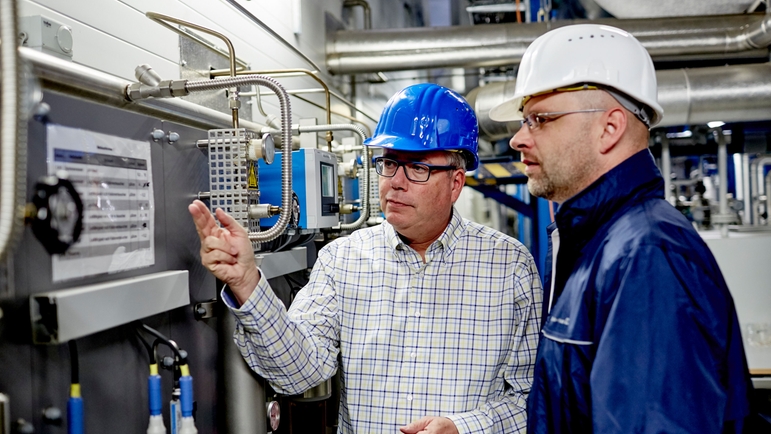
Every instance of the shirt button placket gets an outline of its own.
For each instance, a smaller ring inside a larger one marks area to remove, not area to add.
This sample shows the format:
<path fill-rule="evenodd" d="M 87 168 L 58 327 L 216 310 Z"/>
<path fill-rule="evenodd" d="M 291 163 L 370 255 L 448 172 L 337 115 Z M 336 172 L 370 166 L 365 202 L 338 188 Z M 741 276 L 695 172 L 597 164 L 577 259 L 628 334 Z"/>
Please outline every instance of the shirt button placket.
<path fill-rule="evenodd" d="M 420 311 L 418 309 L 420 298 L 420 293 L 422 285 L 422 274 L 418 268 L 417 273 L 412 274 L 410 281 L 410 288 L 408 314 L 413 320 L 408 322 L 409 326 L 408 334 L 410 337 L 409 342 L 405 342 L 406 346 L 416 349 L 409 352 L 409 364 L 412 378 L 410 378 L 411 387 L 405 397 L 407 406 L 412 406 L 414 399 L 412 392 L 412 386 L 414 386 L 416 369 L 415 363 L 417 358 L 417 347 L 418 343 Z"/>

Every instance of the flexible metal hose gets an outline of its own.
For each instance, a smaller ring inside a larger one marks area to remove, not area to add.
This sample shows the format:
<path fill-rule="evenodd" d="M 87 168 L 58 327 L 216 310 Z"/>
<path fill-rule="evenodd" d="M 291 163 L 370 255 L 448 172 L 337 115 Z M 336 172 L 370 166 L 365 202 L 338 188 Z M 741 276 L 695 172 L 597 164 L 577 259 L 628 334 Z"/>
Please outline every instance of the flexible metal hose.
<path fill-rule="evenodd" d="M 345 230 L 352 230 L 357 229 L 362 226 L 369 216 L 370 177 L 371 158 L 369 148 L 365 147 L 363 154 L 364 176 L 363 182 L 365 189 L 362 199 L 359 219 L 349 224 L 341 224 L 334 229 Z M 350 124 L 332 124 L 330 125 L 300 126 L 297 130 L 301 133 L 306 132 L 343 131 L 351 131 L 358 135 L 363 143 L 367 137 L 363 130 L 357 126 Z"/>
<path fill-rule="evenodd" d="M 189 92 L 196 92 L 216 90 L 240 86 L 257 84 L 266 87 L 275 92 L 278 97 L 280 105 L 282 144 L 282 189 L 281 212 L 277 223 L 268 230 L 261 232 L 250 232 L 248 235 L 251 242 L 265 242 L 273 240 L 283 233 L 290 219 L 292 190 L 291 171 L 292 165 L 291 161 L 292 145 L 291 110 L 289 95 L 279 82 L 270 77 L 255 75 L 245 75 L 237 77 L 221 78 L 211 80 L 193 81 L 187 82 L 185 89 Z"/>
<path fill-rule="evenodd" d="M 18 33 L 16 0 L 0 0 L 0 67 L 0 96 L 1 100 L 0 113 L 0 246 L 0 261 L 4 260 L 21 236 L 26 190 L 26 161 L 27 129 L 26 120 L 21 115 L 23 104 L 22 99 L 26 94 L 26 82 L 22 80 L 21 65 L 16 44 Z"/>

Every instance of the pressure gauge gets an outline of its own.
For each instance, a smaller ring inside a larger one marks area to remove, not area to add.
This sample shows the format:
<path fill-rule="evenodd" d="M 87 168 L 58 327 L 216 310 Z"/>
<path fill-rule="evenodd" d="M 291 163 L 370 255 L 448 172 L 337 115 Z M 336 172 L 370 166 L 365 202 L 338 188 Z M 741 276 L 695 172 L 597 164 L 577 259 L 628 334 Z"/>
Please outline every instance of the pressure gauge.
<path fill-rule="evenodd" d="M 263 134 L 261 139 L 252 139 L 249 143 L 249 154 L 248 158 L 253 161 L 262 158 L 266 164 L 270 164 L 274 161 L 275 151 L 274 138 L 268 133 Z"/>
<path fill-rule="evenodd" d="M 271 432 L 275 431 L 279 428 L 280 418 L 280 409 L 278 401 L 271 401 L 266 404 L 267 416 L 267 421 L 268 427 Z"/>
<path fill-rule="evenodd" d="M 270 134 L 266 134 L 262 136 L 263 142 L 263 158 L 267 164 L 271 164 L 274 160 L 275 151 L 275 147 L 274 140 Z"/>

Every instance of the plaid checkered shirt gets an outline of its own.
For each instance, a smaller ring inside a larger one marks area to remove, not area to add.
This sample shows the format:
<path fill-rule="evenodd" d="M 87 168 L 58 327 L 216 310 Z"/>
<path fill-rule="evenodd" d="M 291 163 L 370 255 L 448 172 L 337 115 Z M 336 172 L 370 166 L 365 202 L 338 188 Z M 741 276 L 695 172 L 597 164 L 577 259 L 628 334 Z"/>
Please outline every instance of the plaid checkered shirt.
<path fill-rule="evenodd" d="M 288 312 L 263 277 L 249 299 L 239 309 L 226 290 L 222 297 L 238 319 L 234 340 L 248 364 L 280 393 L 298 394 L 330 378 L 340 368 L 342 385 L 339 433 L 398 433 L 400 427 L 427 415 L 449 417 L 461 433 L 505 433 L 526 432 L 526 398 L 530 390 L 539 333 L 542 286 L 532 257 L 520 242 L 499 232 L 464 219 L 455 210 L 446 231 L 427 249 L 425 264 L 419 254 L 403 242 L 390 224 L 359 230 L 348 237 L 337 239 L 320 250 L 308 284 L 299 292 Z"/>

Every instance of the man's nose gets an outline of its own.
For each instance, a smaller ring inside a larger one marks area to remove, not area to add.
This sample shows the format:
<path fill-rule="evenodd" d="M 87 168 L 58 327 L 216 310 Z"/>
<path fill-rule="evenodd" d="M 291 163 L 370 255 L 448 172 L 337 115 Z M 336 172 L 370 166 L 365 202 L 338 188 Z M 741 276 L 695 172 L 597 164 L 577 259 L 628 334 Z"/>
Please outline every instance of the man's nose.
<path fill-rule="evenodd" d="M 525 148 L 532 146 L 532 137 L 529 130 L 529 128 L 526 124 L 522 125 L 515 135 L 510 139 L 509 146 L 513 149 L 519 151 L 523 150 Z"/>
<path fill-rule="evenodd" d="M 406 168 L 404 165 L 400 165 L 397 169 L 393 177 L 390 178 L 390 181 L 393 188 L 403 188 L 406 184 L 410 182 L 406 176 Z"/>

